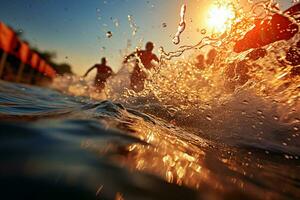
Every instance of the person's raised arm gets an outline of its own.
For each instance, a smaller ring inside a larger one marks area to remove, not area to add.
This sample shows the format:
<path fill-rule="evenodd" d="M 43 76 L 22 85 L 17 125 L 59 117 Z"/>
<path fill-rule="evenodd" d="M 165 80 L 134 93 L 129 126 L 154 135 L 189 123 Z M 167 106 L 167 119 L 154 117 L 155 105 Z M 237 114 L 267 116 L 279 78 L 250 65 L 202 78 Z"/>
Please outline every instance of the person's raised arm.
<path fill-rule="evenodd" d="M 89 69 L 87 71 L 84 75 L 85 78 L 90 72 L 91 71 L 95 68 L 96 68 L 96 65 L 93 66 Z"/>

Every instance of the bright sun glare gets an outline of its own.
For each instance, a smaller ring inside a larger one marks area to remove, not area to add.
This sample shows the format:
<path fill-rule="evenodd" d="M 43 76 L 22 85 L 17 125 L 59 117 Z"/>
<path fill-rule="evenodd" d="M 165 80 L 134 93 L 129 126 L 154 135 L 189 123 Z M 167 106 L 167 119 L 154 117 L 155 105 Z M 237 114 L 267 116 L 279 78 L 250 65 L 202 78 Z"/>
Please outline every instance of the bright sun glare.
<path fill-rule="evenodd" d="M 235 17 L 235 15 L 233 11 L 230 7 L 220 6 L 214 6 L 210 9 L 208 19 L 208 27 L 210 27 L 211 28 L 213 32 L 223 32 L 231 25 L 232 21 Z"/>

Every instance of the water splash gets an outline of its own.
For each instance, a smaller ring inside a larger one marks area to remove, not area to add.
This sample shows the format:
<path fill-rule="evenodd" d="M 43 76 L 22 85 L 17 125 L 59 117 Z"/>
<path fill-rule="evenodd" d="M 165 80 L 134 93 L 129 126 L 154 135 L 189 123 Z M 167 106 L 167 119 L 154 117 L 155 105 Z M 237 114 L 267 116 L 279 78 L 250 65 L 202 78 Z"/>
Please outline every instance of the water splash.
<path fill-rule="evenodd" d="M 181 7 L 180 14 L 180 20 L 179 24 L 178 29 L 172 41 L 173 41 L 174 44 L 177 45 L 180 43 L 180 37 L 183 32 L 184 32 L 186 25 L 185 18 L 186 10 L 186 6 L 184 3 Z"/>
<path fill-rule="evenodd" d="M 267 16 L 272 13 L 277 13 L 287 16 L 287 14 L 279 11 L 269 1 L 253 4 L 251 11 L 246 13 L 238 7 L 234 8 L 236 18 L 229 29 L 219 36 L 208 35 L 195 45 L 186 45 L 179 47 L 176 51 L 166 53 L 161 47 L 161 60 L 160 67 L 156 70 L 151 71 L 147 70 L 148 78 L 145 83 L 145 90 L 137 94 L 129 88 L 129 79 L 134 63 L 122 68 L 121 72 L 115 77 L 108 80 L 106 89 L 100 95 L 92 85 L 92 81 L 83 81 L 75 78 L 65 81 L 56 81 L 60 84 L 68 81 L 66 91 L 76 95 L 84 95 L 99 99 L 107 98 L 125 104 L 155 115 L 159 115 L 181 126 L 189 125 L 191 127 L 221 138 L 225 135 L 246 138 L 243 132 L 245 127 L 250 127 L 247 133 L 255 135 L 258 141 L 265 141 L 276 128 L 272 129 L 268 124 L 295 124 L 300 111 L 299 94 L 300 78 L 296 77 L 290 78 L 291 65 L 286 63 L 282 64 L 287 50 L 299 40 L 299 34 L 289 41 L 277 42 L 266 47 L 267 56 L 256 60 L 247 60 L 247 55 L 251 50 L 240 54 L 232 53 L 234 41 L 242 38 L 247 31 L 252 28 L 255 17 L 263 15 L 254 12 L 258 5 L 265 8 L 263 16 Z M 202 69 L 197 68 L 194 58 L 198 51 L 205 47 L 215 47 L 217 54 L 213 64 Z M 187 51 L 193 52 L 189 58 L 176 60 L 170 60 L 181 55 Z M 282 142 L 274 142 L 277 146 L 273 148 L 282 149 Z M 161 113 L 153 112 L 158 106 Z M 253 121 L 245 120 L 253 117 Z M 254 113 L 250 110 L 257 108 Z M 231 130 L 236 133 L 230 135 Z"/>
<path fill-rule="evenodd" d="M 132 30 L 132 36 L 135 36 L 138 31 L 138 27 L 135 22 L 132 15 L 129 15 L 127 16 L 130 27 Z"/>
<path fill-rule="evenodd" d="M 288 41 L 280 41 L 263 47 L 268 55 L 252 61 L 248 56 L 252 49 L 239 54 L 231 52 L 236 41 L 244 36 L 246 32 L 252 28 L 256 17 L 266 18 L 274 12 L 288 17 L 292 20 L 296 21 L 294 17 L 281 12 L 274 7 L 274 1 L 264 1 L 252 6 L 251 12 L 245 12 L 238 7 L 234 8 L 236 18 L 228 29 L 220 35 L 207 35 L 194 45 L 183 45 L 175 51 L 166 53 L 161 47 L 161 63 L 157 70 L 149 71 L 144 91 L 137 93 L 129 89 L 129 78 L 135 62 L 123 67 L 120 73 L 115 77 L 108 80 L 105 90 L 100 95 L 92 86 L 92 81 L 71 77 L 65 80 L 61 77 L 54 83 L 62 84 L 63 90 L 76 95 L 83 95 L 98 99 L 109 99 L 123 104 L 133 113 L 143 116 L 140 112 L 156 117 L 155 123 L 148 123 L 139 120 L 130 127 L 136 137 L 152 145 L 133 144 L 128 146 L 129 154 L 126 154 L 126 166 L 131 169 L 154 174 L 171 183 L 188 186 L 195 189 L 201 188 L 201 181 L 213 187 L 228 185 L 226 181 L 220 180 L 218 176 L 219 170 L 214 168 L 215 162 L 237 174 L 233 183 L 239 181 L 239 185 L 243 185 L 243 189 L 254 187 L 237 178 L 246 176 L 249 180 L 258 181 L 257 177 L 253 178 L 252 174 L 262 169 L 269 173 L 269 168 L 281 171 L 286 168 L 272 160 L 274 154 L 283 163 L 298 159 L 300 154 L 299 148 L 300 106 L 299 100 L 300 76 L 291 77 L 292 64 L 284 62 L 286 56 L 286 52 L 299 41 L 300 37 L 299 33 L 292 39 Z M 206 47 L 214 47 L 217 53 L 212 64 L 205 64 L 203 68 L 199 68 L 194 58 Z M 184 54 L 187 50 L 192 54 L 184 59 L 171 59 Z M 269 188 L 274 187 L 263 177 L 260 181 Z M 255 12 L 259 5 L 265 10 L 259 13 Z M 207 140 L 212 147 L 207 151 Z M 258 192 L 263 199 L 264 192 Z M 211 163 L 209 170 L 204 167 Z M 246 154 L 241 154 L 241 149 L 245 150 Z M 208 159 L 213 158 L 214 163 Z M 211 171 L 217 173 L 216 177 Z"/>

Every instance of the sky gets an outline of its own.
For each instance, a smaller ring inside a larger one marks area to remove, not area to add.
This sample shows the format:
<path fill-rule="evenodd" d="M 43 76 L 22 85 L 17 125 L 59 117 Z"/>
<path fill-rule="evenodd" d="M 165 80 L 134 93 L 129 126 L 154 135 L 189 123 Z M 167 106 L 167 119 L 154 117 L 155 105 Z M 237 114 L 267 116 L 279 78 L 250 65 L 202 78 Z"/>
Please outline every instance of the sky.
<path fill-rule="evenodd" d="M 100 61 L 101 57 L 105 56 L 108 60 L 108 64 L 116 71 L 121 67 L 121 62 L 124 55 L 134 50 L 136 46 L 143 46 L 148 41 L 152 41 L 156 44 L 155 53 L 157 53 L 158 47 L 163 46 L 168 52 L 177 48 L 172 42 L 172 39 L 177 30 L 180 8 L 182 4 L 187 4 L 187 14 L 186 18 L 187 26 L 182 38 L 181 44 L 195 44 L 204 36 L 198 31 L 206 28 L 205 20 L 208 14 L 209 7 L 214 1 L 204 0 L 0 0 L 0 21 L 2 21 L 23 33 L 22 37 L 28 41 L 32 47 L 36 47 L 43 50 L 56 52 L 57 57 L 56 62 L 65 62 L 71 64 L 75 73 L 81 75 L 91 66 Z M 291 5 L 292 0 L 280 0 L 279 2 L 284 9 Z M 133 35 L 134 28 L 130 27 L 130 23 L 128 20 L 128 15 L 132 16 L 132 20 L 133 27 L 137 27 L 137 33 Z M 111 38 L 106 37 L 109 30 L 112 34 Z"/>

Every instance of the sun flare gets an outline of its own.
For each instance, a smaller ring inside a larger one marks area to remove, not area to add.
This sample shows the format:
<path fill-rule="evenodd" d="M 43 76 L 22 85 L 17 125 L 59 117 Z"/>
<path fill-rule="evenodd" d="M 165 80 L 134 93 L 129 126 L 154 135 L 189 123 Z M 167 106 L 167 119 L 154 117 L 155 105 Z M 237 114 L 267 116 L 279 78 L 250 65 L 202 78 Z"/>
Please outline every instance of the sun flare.
<path fill-rule="evenodd" d="M 232 22 L 235 17 L 235 14 L 232 8 L 231 7 L 221 6 L 214 6 L 209 10 L 208 21 L 208 27 L 212 29 L 213 32 L 223 32 L 230 26 Z"/>

